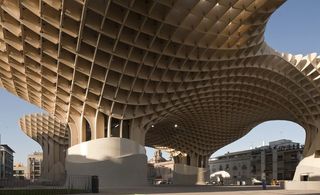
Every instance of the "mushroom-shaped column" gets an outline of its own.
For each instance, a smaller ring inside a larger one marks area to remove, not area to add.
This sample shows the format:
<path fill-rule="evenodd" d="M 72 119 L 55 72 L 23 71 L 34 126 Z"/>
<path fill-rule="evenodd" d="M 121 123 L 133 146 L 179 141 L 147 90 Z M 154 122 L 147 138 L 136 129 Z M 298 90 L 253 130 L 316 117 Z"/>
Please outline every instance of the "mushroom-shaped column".
<path fill-rule="evenodd" d="M 319 181 L 320 179 L 320 125 L 319 123 L 316 129 L 313 129 L 306 132 L 306 140 L 304 153 L 304 157 L 297 166 L 293 180 L 296 181 Z"/>
<path fill-rule="evenodd" d="M 67 125 L 61 123 L 53 117 L 46 114 L 30 114 L 32 115 L 27 115 L 20 119 L 20 126 L 23 131 L 30 137 L 40 144 L 42 148 L 43 152 L 43 161 L 41 165 L 41 180 L 46 181 L 53 182 L 57 184 L 64 184 L 65 178 L 65 162 L 66 150 L 68 147 L 68 129 Z"/>
<path fill-rule="evenodd" d="M 307 58 L 289 55 L 282 55 L 270 48 L 264 41 L 265 26 L 271 15 L 285 0 L 244 0 L 232 1 L 228 0 L 210 1 L 194 0 L 158 1 L 154 0 L 134 1 L 59 0 L 55 1 L 41 0 L 26 1 L 12 0 L 0 0 L 0 86 L 23 99 L 44 109 L 70 127 L 70 142 L 71 146 L 68 150 L 67 163 L 67 174 L 83 174 L 100 176 L 100 186 L 131 185 L 139 185 L 145 183 L 146 157 L 143 148 L 144 144 L 155 147 L 160 146 L 171 148 L 188 155 L 175 160 L 187 166 L 194 166 L 203 168 L 208 155 L 246 134 L 256 124 L 269 120 L 292 120 L 306 128 L 308 136 L 318 135 L 316 121 L 320 120 L 320 81 L 318 66 L 319 58 L 313 55 Z M 312 138 L 306 140 L 310 147 L 306 151 L 316 153 L 317 141 Z"/>
<path fill-rule="evenodd" d="M 306 138 L 303 156 L 304 157 L 297 166 L 293 180 L 296 181 L 320 181 L 320 123 L 319 106 L 320 94 L 319 96 L 320 88 L 320 73 L 319 69 L 320 63 L 320 57 L 317 53 L 313 53 L 305 56 L 298 55 L 283 54 L 282 57 L 287 61 L 294 65 L 308 80 L 315 87 L 309 92 L 314 91 L 310 95 L 313 101 L 306 103 L 310 110 L 312 114 L 304 113 L 310 124 L 303 124 L 306 132 Z M 307 85 L 303 86 L 307 89 Z"/>
<path fill-rule="evenodd" d="M 173 180 L 173 184 L 182 185 L 180 184 L 187 185 L 191 185 L 193 184 L 202 185 L 206 184 L 207 181 L 209 181 L 209 176 L 210 172 L 208 168 L 208 158 L 209 160 L 210 155 L 205 156 L 197 154 L 184 154 L 180 152 L 172 152 L 175 154 L 172 154 L 174 161 Z"/>

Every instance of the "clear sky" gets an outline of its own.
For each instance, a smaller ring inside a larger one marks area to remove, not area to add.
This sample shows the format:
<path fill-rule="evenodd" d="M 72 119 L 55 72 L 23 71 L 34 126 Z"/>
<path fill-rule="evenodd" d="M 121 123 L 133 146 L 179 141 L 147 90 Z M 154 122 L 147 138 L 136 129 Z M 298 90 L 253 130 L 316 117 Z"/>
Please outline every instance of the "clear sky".
<path fill-rule="evenodd" d="M 266 29 L 265 38 L 269 45 L 279 51 L 287 52 L 295 54 L 306 54 L 315 52 L 320 54 L 320 16 L 319 12 L 320 8 L 320 0 L 289 0 L 275 12 L 270 19 Z M 34 151 L 41 151 L 41 147 L 34 141 L 26 136 L 20 129 L 18 124 L 19 118 L 26 114 L 44 111 L 16 97 L 1 89 L 0 90 L 0 133 L 2 136 L 2 143 L 7 144 L 16 151 L 15 158 L 15 162 L 26 162 L 26 156 Z M 305 135 L 303 128 L 295 123 L 284 121 L 271 121 L 259 125 L 250 132 L 244 137 L 217 151 L 213 156 L 221 155 L 229 151 L 235 151 L 247 149 L 254 147 L 261 146 L 263 142 L 267 143 L 278 139 L 290 139 L 297 142 L 304 143 Z M 150 157 L 153 153 L 153 150 L 148 149 L 146 154 Z"/>
<path fill-rule="evenodd" d="M 288 52 L 294 54 L 305 54 L 316 52 L 320 56 L 320 13 L 319 15 L 320 7 L 320 0 L 288 0 L 272 15 L 267 25 L 265 36 L 265 40 L 270 46 L 278 51 L 284 52 Z"/>
<path fill-rule="evenodd" d="M 40 145 L 34 141 L 21 131 L 19 124 L 19 120 L 23 115 L 39 112 L 45 112 L 37 107 L 9 93 L 3 89 L 0 89 L 0 124 L 1 144 L 7 144 L 16 152 L 14 156 L 14 162 L 21 162 L 25 163 L 27 155 L 35 151 L 42 151 Z"/>

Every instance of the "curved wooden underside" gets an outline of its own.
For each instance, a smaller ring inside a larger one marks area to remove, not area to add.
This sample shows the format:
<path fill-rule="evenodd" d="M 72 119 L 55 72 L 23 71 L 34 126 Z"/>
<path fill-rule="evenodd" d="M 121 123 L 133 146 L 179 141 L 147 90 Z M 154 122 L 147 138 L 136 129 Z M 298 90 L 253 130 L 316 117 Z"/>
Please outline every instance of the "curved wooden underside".
<path fill-rule="evenodd" d="M 64 123 L 72 124 L 78 116 L 100 112 L 121 119 L 132 119 L 140 121 L 140 127 L 147 131 L 145 144 L 149 146 L 171 148 L 187 153 L 206 155 L 244 135 L 256 125 L 267 120 L 280 119 L 297 122 L 305 128 L 308 134 L 307 143 L 317 129 L 317 122 L 320 117 L 320 105 L 319 72 L 320 58 L 315 54 L 304 56 L 277 53 L 264 42 L 264 30 L 270 16 L 285 0 L 231 0 L 209 1 L 197 0 L 133 1 L 112 0 L 2 0 L 1 4 L 0 53 L 0 86 L 12 93 L 44 109 Z"/>
<path fill-rule="evenodd" d="M 29 115 L 26 115 L 20 119 L 20 127 L 22 131 L 37 142 L 41 144 L 42 142 L 43 144 L 49 139 L 50 139 L 59 144 L 59 145 L 68 146 L 68 136 L 69 132 L 68 127 L 67 125 L 60 122 L 54 117 L 50 116 L 46 114 L 33 114 Z"/>
<path fill-rule="evenodd" d="M 55 118 L 46 114 L 34 114 L 30 115 L 26 115 L 20 119 L 20 126 L 23 131 L 30 137 L 41 145 L 43 152 L 43 160 L 41 164 L 41 181 L 49 181 L 53 182 L 57 184 L 62 184 L 65 179 L 65 163 L 66 151 L 69 145 L 68 132 L 69 134 L 68 126 L 61 123 Z"/>

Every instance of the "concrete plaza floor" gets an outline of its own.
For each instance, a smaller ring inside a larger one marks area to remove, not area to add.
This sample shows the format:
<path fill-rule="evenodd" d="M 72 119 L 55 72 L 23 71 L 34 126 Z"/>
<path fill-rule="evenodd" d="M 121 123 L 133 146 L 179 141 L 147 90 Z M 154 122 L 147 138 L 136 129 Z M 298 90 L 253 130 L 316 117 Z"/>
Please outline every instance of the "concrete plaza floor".
<path fill-rule="evenodd" d="M 167 194 L 172 195 L 180 195 L 184 194 L 189 195 L 249 195 L 307 195 L 320 195 L 320 191 L 292 191 L 280 189 L 279 187 L 274 187 L 268 186 L 266 190 L 262 190 L 261 186 L 175 186 L 162 185 L 158 186 L 154 186 L 137 188 L 115 188 L 101 189 L 99 194 L 142 194 L 163 195 Z"/>

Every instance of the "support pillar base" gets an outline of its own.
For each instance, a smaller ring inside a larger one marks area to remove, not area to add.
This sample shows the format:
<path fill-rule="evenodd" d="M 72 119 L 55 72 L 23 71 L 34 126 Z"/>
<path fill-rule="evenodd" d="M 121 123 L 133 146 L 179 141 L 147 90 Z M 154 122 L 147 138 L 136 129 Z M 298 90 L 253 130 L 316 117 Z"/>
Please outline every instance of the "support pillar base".
<path fill-rule="evenodd" d="M 57 162 L 52 166 L 48 172 L 42 173 L 41 174 L 40 181 L 44 183 L 59 185 L 64 185 L 64 184 L 66 177 L 65 173 L 65 169 L 64 165 L 60 162 Z"/>
<path fill-rule="evenodd" d="M 176 164 L 174 165 L 173 176 L 173 184 L 178 185 L 205 185 L 208 180 L 209 182 L 209 175 L 210 173 L 208 169 L 206 168 L 202 168 L 191 166 L 190 166 L 183 164 Z"/>
<path fill-rule="evenodd" d="M 89 141 L 70 147 L 66 159 L 66 165 L 67 175 L 76 178 L 77 175 L 86 175 L 90 176 L 95 175 L 99 177 L 99 184 L 100 188 L 109 187 L 138 186 L 147 185 L 147 158 L 144 147 L 131 140 L 122 138 L 110 137 L 112 138 L 103 138 Z"/>
<path fill-rule="evenodd" d="M 320 158 L 315 158 L 315 157 L 314 153 L 313 155 L 305 157 L 303 160 L 301 160 L 296 169 L 293 181 L 305 181 L 303 180 L 312 181 L 320 181 Z"/>
<path fill-rule="evenodd" d="M 319 121 L 317 125 L 318 129 L 306 131 L 306 135 L 307 139 L 306 139 L 304 155 L 305 157 L 301 160 L 296 169 L 293 181 L 320 181 L 320 128 L 320 123 Z"/>

